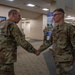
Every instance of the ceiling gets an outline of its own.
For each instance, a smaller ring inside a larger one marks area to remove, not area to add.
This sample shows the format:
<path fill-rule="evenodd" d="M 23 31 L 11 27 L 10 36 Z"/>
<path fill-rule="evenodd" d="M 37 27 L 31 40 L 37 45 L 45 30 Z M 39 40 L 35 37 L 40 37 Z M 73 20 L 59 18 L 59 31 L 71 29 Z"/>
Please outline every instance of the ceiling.
<path fill-rule="evenodd" d="M 43 14 L 47 14 L 51 10 L 48 11 L 43 11 L 42 8 L 47 8 L 50 9 L 50 7 L 54 3 L 55 4 L 57 3 L 58 4 L 57 2 L 59 2 L 59 5 L 61 7 L 63 3 L 60 5 L 61 1 L 60 0 L 14 0 L 13 2 L 7 0 L 0 0 L 0 3 L 1 5 L 5 5 L 5 6 L 11 6 L 11 7 L 15 7 L 23 10 L 32 11 L 32 12 L 36 12 L 36 13 L 43 13 Z M 75 10 L 73 10 L 72 6 L 73 7 L 73 0 L 66 0 L 66 1 L 64 0 L 65 1 L 65 7 L 66 8 L 65 11 L 67 15 L 75 16 Z M 36 6 L 32 8 L 32 7 L 28 7 L 28 6 L 26 6 L 28 3 L 34 4 Z M 33 18 L 35 18 L 35 16 Z M 69 1 L 67 2 L 67 1 Z M 29 15 L 30 16 L 30 14 Z M 56 6 L 55 6 L 56 7 Z M 71 9 L 70 9 L 71 8 Z M 34 14 L 34 13 L 33 13 Z M 24 15 L 23 15 L 24 16 Z M 33 15 L 32 16 L 33 16 Z M 39 16 L 39 15 L 38 15 Z M 26 16 L 25 16 L 26 17 Z M 37 16 L 36 17 L 37 17 Z"/>
<path fill-rule="evenodd" d="M 0 3 L 0 4 L 4 5 L 18 8 L 22 9 L 36 12 L 41 13 L 45 13 L 45 14 L 49 12 L 50 11 L 43 11 L 42 8 L 46 8 L 50 9 L 50 3 L 53 3 L 55 1 L 53 0 L 14 0 L 13 2 L 6 0 L 1 0 Z M 30 3 L 35 4 L 35 7 L 34 8 L 26 6 L 26 4 L 27 4 Z"/>
<path fill-rule="evenodd" d="M 6 0 L 0 0 L 0 4 L 3 5 L 14 7 L 21 9 L 35 12 L 40 13 L 45 13 L 46 14 L 51 10 L 47 11 L 43 11 L 42 8 L 46 8 L 50 9 L 51 4 L 56 3 L 54 2 L 58 3 L 56 2 L 59 1 L 60 4 L 62 2 L 58 0 L 56 0 L 14 0 L 13 2 Z M 64 5 L 70 8 L 72 8 L 73 4 L 73 0 L 65 0 L 65 4 L 67 5 Z M 69 12 L 69 15 L 71 11 L 72 14 L 70 14 L 74 16 L 73 13 L 75 13 L 73 10 L 69 11 L 68 12 L 69 9 L 67 7 L 66 11 L 68 15 Z M 32 7 L 25 6 L 29 3 L 34 4 L 35 4 L 35 7 L 32 8 Z M 59 3 L 60 7 L 61 7 L 63 3 L 60 5 Z M 68 1 L 68 2 L 67 3 L 67 1 Z"/>

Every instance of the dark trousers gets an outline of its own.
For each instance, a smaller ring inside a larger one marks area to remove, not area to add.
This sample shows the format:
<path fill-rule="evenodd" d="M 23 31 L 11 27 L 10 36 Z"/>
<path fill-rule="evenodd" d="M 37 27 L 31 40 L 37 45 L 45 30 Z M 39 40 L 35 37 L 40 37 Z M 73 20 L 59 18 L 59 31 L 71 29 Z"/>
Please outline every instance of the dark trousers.
<path fill-rule="evenodd" d="M 0 75 L 15 75 L 14 70 L 14 64 L 12 63 L 10 64 L 6 64 L 0 67 Z"/>

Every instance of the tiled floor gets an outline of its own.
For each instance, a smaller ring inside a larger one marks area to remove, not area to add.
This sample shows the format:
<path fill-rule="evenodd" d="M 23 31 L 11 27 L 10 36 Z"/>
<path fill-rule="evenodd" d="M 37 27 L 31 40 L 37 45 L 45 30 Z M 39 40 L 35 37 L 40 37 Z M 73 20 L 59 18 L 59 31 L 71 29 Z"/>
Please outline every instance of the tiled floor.
<path fill-rule="evenodd" d="M 19 46 L 17 52 L 18 50 L 17 55 L 17 62 L 15 64 L 15 74 L 18 75 L 50 75 L 45 61 L 42 53 L 38 56 L 34 55 L 36 54 L 29 53 L 25 50 Z M 36 41 L 38 42 L 29 42 L 37 49 L 38 49 L 42 42 L 40 41 Z"/>

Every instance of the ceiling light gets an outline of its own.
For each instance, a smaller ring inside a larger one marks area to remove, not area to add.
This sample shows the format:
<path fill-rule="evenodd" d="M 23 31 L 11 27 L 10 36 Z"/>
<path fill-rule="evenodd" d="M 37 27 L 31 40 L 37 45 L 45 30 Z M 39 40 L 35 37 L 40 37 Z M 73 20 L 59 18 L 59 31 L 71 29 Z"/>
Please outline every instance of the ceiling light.
<path fill-rule="evenodd" d="M 68 15 L 67 18 L 71 18 L 73 16 Z"/>
<path fill-rule="evenodd" d="M 11 2 L 15 0 L 9 0 L 7 1 L 11 1 Z"/>
<path fill-rule="evenodd" d="M 24 18 L 22 18 L 22 20 L 27 20 Z"/>
<path fill-rule="evenodd" d="M 41 10 L 48 11 L 50 9 L 44 8 Z"/>
<path fill-rule="evenodd" d="M 33 4 L 27 4 L 27 6 L 32 7 L 36 6 Z"/>

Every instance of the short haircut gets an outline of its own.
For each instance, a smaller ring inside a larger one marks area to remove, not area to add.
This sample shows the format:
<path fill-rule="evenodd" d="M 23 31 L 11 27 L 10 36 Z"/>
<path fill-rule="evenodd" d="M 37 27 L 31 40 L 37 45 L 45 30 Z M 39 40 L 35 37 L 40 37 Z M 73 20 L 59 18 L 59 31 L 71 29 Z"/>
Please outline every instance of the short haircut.
<path fill-rule="evenodd" d="M 61 8 L 57 8 L 59 9 L 55 9 L 53 12 L 53 13 L 57 11 L 62 13 L 65 14 L 64 10 Z"/>
<path fill-rule="evenodd" d="M 9 16 L 14 13 L 17 13 L 19 11 L 15 9 L 11 9 L 8 13 L 8 17 Z"/>

